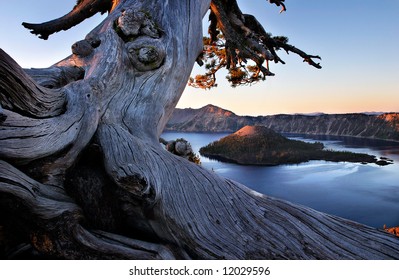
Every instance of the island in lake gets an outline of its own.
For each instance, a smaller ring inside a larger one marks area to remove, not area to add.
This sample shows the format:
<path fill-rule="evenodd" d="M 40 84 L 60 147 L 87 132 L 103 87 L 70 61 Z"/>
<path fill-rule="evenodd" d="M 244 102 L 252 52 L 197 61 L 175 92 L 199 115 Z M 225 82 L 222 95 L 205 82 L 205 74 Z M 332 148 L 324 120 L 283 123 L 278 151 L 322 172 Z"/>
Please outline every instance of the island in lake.
<path fill-rule="evenodd" d="M 289 139 L 278 133 L 270 129 L 263 126 L 246 126 L 236 132 L 210 144 L 200 149 L 201 155 L 212 159 L 246 165 L 268 165 L 291 164 L 296 164 L 313 160 L 323 160 L 337 162 L 350 162 L 373 163 L 380 165 L 386 165 L 393 162 L 388 159 L 378 159 L 372 155 L 342 151 L 326 150 L 323 144 L 319 142 L 309 143 L 302 141 Z"/>

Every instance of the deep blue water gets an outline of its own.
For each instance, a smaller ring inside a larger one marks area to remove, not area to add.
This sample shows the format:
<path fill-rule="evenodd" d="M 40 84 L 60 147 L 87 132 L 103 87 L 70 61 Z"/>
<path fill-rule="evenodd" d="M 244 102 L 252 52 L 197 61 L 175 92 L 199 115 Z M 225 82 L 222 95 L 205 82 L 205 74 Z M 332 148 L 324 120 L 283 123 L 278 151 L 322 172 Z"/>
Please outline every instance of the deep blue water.
<path fill-rule="evenodd" d="M 322 161 L 315 161 L 294 165 L 283 165 L 270 167 L 254 166 L 245 166 L 221 162 L 201 157 L 202 165 L 206 168 L 214 171 L 220 175 L 237 181 L 261 193 L 308 206 L 317 210 L 346 218 L 381 229 L 385 223 L 388 226 L 399 226 L 399 143 L 346 137 L 287 135 L 291 138 L 310 142 L 319 141 L 323 143 L 327 149 L 344 150 L 370 154 L 379 157 L 386 157 L 394 160 L 394 164 L 386 166 L 379 166 L 375 164 L 345 163 L 347 162 L 337 163 Z M 228 134 L 225 133 L 194 133 L 166 132 L 161 136 L 168 140 L 184 138 L 190 142 L 195 152 L 198 153 L 199 148 Z"/>

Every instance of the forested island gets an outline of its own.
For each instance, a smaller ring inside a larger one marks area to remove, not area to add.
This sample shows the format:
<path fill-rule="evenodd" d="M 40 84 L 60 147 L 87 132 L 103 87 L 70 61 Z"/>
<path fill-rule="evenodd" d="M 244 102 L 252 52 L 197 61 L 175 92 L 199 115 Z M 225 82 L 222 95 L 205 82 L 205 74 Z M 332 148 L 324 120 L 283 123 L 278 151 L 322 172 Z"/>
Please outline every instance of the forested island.
<path fill-rule="evenodd" d="M 378 159 L 372 155 L 342 151 L 327 150 L 322 143 L 318 142 L 312 143 L 296 140 L 291 140 L 272 130 L 263 126 L 246 126 L 236 132 L 210 144 L 200 149 L 200 154 L 209 158 L 216 159 L 222 161 L 246 165 L 268 165 L 291 164 L 296 164 L 313 160 L 323 160 L 335 162 L 350 162 L 373 163 L 380 165 L 386 165 L 392 162 L 388 159 Z"/>

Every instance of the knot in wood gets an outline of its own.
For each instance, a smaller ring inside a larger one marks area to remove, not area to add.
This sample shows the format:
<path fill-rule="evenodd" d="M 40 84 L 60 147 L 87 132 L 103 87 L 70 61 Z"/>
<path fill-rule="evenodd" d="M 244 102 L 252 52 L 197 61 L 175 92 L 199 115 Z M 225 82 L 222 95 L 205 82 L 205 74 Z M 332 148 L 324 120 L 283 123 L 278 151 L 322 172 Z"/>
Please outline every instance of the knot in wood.
<path fill-rule="evenodd" d="M 81 57 L 86 57 L 90 55 L 93 51 L 94 49 L 88 40 L 82 40 L 73 44 L 71 48 L 73 54 L 78 56 Z"/>
<path fill-rule="evenodd" d="M 133 9 L 128 9 L 123 11 L 121 16 L 117 19 L 117 24 L 124 36 L 129 37 L 136 37 L 140 35 L 145 35 L 154 38 L 158 38 L 160 37 L 158 29 L 155 23 L 151 18 L 149 14 L 142 11 L 138 11 Z"/>
<path fill-rule="evenodd" d="M 160 67 L 162 64 L 166 55 L 165 47 L 164 47 L 163 43 L 159 40 L 147 37 L 139 37 L 136 41 L 130 42 L 126 44 L 129 54 L 130 60 L 135 68 L 140 71 L 148 71 L 153 70 Z"/>
<path fill-rule="evenodd" d="M 85 39 L 92 47 L 94 49 L 100 46 L 101 42 L 101 39 L 98 38 L 97 35 L 96 35 L 91 34 L 87 35 Z"/>
<path fill-rule="evenodd" d="M 156 49 L 151 47 L 144 47 L 138 50 L 138 57 L 139 61 L 146 64 L 156 62 L 158 58 L 159 55 Z"/>

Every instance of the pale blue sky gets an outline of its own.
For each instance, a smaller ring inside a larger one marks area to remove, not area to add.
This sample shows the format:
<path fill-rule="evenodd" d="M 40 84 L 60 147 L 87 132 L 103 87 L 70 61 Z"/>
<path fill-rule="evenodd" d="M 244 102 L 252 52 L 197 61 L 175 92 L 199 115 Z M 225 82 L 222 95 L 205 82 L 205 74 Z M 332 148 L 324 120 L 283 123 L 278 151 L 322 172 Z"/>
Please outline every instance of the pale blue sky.
<path fill-rule="evenodd" d="M 286 0 L 287 12 L 279 15 L 279 9 L 263 0 L 239 0 L 242 10 L 257 17 L 268 31 L 275 35 L 285 35 L 289 37 L 290 43 L 309 53 L 321 55 L 323 69 L 318 70 L 302 62 L 301 58 L 293 54 L 280 53 L 286 65 L 271 64 L 271 70 L 277 75 L 259 84 L 232 89 L 224 80 L 225 72 L 218 79 L 219 87 L 210 91 L 187 88 L 177 107 L 198 107 L 211 103 L 233 111 L 241 115 L 261 115 L 281 113 L 305 113 L 318 112 L 335 113 L 377 111 L 399 111 L 399 0 L 337 0 L 333 1 L 309 0 Z M 21 26 L 22 21 L 40 22 L 52 19 L 64 14 L 72 8 L 76 0 L 53 1 L 47 0 L 29 0 L 10 1 L 0 0 L 2 8 L 0 12 L 0 46 L 24 67 L 46 67 L 62 59 L 70 54 L 70 46 L 76 41 L 80 40 L 95 26 L 101 21 L 101 17 L 97 16 L 66 32 L 57 33 L 45 41 L 39 39 Z"/>

